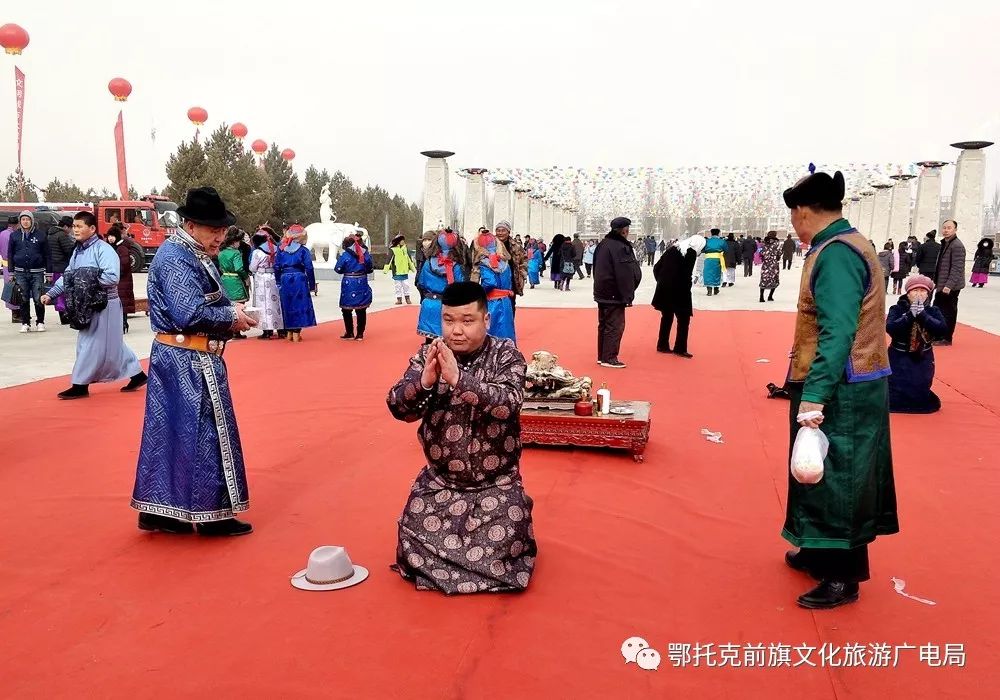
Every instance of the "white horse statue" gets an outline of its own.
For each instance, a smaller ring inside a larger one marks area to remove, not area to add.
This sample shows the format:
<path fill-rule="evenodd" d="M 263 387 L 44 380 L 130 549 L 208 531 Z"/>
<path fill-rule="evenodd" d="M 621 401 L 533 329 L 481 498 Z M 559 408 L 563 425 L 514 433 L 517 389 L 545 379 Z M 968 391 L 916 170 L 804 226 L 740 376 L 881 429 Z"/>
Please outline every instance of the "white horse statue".
<path fill-rule="evenodd" d="M 308 225 L 305 229 L 307 236 L 306 246 L 315 259 L 314 267 L 333 268 L 339 255 L 343 241 L 346 237 L 360 234 L 364 244 L 370 248 L 371 242 L 367 230 L 359 226 L 357 222 L 353 225 L 336 223 L 336 218 L 332 208 L 332 202 L 328 184 L 323 187 L 320 197 L 320 222 Z"/>

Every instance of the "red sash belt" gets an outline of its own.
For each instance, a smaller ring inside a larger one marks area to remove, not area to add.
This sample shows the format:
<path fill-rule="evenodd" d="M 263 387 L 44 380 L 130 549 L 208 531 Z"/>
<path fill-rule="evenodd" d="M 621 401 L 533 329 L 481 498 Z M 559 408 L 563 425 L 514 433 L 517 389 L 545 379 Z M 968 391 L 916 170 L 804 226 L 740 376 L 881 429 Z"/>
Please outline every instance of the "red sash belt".
<path fill-rule="evenodd" d="M 493 289 L 487 293 L 488 300 L 494 300 L 501 299 L 514 296 L 514 293 L 510 290 L 497 289 Z"/>

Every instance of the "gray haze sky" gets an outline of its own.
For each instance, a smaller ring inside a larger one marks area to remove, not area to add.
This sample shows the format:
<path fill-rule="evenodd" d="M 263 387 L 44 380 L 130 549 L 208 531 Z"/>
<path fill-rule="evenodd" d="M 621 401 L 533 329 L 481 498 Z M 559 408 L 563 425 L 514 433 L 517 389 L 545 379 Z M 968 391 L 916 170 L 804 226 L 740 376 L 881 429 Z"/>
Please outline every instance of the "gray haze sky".
<path fill-rule="evenodd" d="M 39 185 L 56 176 L 84 186 L 116 187 L 113 128 L 119 107 L 106 90 L 115 75 L 129 79 L 135 89 L 124 111 L 130 182 L 141 192 L 166 183 L 162 165 L 180 141 L 195 133 L 185 114 L 195 104 L 209 110 L 205 133 L 223 121 L 247 123 L 250 136 L 295 149 L 298 173 L 310 164 L 346 172 L 357 184 L 376 183 L 414 200 L 421 195 L 424 159 L 417 152 L 433 148 L 453 149 L 452 167 L 665 166 L 829 162 L 907 163 L 925 159 L 955 160 L 950 142 L 975 139 L 1000 140 L 1000 54 L 994 43 L 1000 12 L 997 4 L 971 1 L 890 3 L 716 2 L 687 3 L 567 0 L 286 2 L 48 0 L 5 4 L 0 21 L 21 23 L 32 39 L 22 57 L 0 56 L 0 162 L 5 176 L 16 163 L 13 64 L 18 64 L 27 76 L 24 170 Z M 989 149 L 987 200 L 1000 170 L 1000 145 Z M 951 168 L 944 177 L 950 194 Z"/>

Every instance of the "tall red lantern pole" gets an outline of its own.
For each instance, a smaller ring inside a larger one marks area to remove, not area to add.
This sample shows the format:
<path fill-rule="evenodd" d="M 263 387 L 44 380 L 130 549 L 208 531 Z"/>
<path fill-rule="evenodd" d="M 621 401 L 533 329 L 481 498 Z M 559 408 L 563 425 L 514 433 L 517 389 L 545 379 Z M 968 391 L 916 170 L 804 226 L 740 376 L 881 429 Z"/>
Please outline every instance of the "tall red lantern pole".
<path fill-rule="evenodd" d="M 17 122 L 17 167 L 19 192 L 21 201 L 25 201 L 24 192 L 24 180 L 22 166 L 22 142 L 25 87 L 25 77 L 22 71 L 15 65 L 14 69 Z M 15 24 L 6 24 L 0 27 L 0 44 L 8 55 L 20 55 L 30 42 L 29 34 L 21 27 Z"/>
<path fill-rule="evenodd" d="M 129 190 L 127 174 L 123 125 L 123 110 L 120 110 L 114 131 L 118 177 L 118 182 L 122 200 L 127 199 Z M 117 102 L 125 102 L 132 91 L 132 85 L 126 80 L 120 77 L 110 80 L 108 87 L 109 91 Z"/>

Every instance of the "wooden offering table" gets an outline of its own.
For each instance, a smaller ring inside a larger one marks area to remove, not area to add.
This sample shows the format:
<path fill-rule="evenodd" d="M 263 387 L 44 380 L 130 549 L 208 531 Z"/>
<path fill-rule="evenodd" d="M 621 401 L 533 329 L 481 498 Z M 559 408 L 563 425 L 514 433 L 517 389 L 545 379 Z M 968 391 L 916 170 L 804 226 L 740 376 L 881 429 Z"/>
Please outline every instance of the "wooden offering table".
<path fill-rule="evenodd" d="M 639 401 L 613 401 L 610 408 L 627 407 L 635 412 L 630 415 L 618 415 L 611 413 L 600 416 L 578 416 L 571 410 L 528 408 L 521 410 L 521 439 L 524 444 L 537 444 L 585 447 L 604 447 L 628 449 L 636 462 L 642 462 L 645 448 L 649 438 L 651 403 Z"/>

